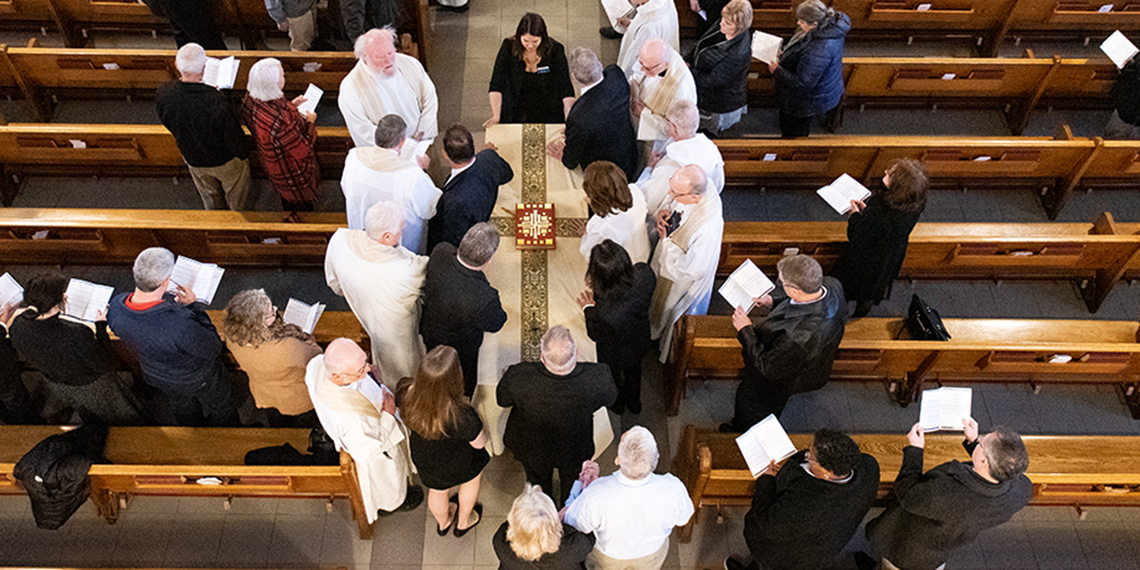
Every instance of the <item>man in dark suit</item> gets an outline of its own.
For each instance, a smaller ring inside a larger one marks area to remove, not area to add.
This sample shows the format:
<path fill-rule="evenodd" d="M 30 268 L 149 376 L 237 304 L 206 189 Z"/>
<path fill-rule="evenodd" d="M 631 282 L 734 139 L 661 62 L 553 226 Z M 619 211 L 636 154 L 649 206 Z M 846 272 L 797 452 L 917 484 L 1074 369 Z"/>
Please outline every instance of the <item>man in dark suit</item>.
<path fill-rule="evenodd" d="M 167 18 L 174 34 L 176 43 L 179 48 L 189 43 L 196 43 L 208 50 L 227 50 L 226 45 L 220 29 L 214 21 L 212 4 L 205 0 L 145 0 L 151 12 L 157 16 Z"/>
<path fill-rule="evenodd" d="M 450 346 L 457 350 L 464 377 L 465 395 L 472 396 L 477 383 L 478 355 L 484 332 L 498 332 L 506 322 L 507 316 L 501 305 L 498 292 L 490 284 L 482 271 L 499 246 L 500 234 L 492 223 L 484 222 L 475 225 L 466 232 L 458 248 L 447 242 L 440 243 L 432 250 L 426 269 L 420 327 L 420 332 L 428 351 L 439 345 Z"/>
<path fill-rule="evenodd" d="M 582 463 L 594 456 L 593 414 L 599 407 L 612 405 L 617 397 L 617 388 L 607 365 L 577 362 L 577 347 L 569 330 L 561 325 L 550 328 L 543 336 L 541 346 L 541 362 L 520 362 L 507 369 L 497 387 L 497 402 L 499 406 L 512 408 L 504 436 L 504 443 L 522 463 L 529 483 L 537 484 L 559 504 L 564 502 L 580 472 Z M 556 495 L 552 488 L 552 476 L 555 469 L 559 470 L 560 492 Z"/>
<path fill-rule="evenodd" d="M 615 163 L 626 173 L 628 180 L 633 181 L 638 177 L 637 143 L 630 116 L 630 90 L 627 78 L 618 66 L 611 65 L 603 69 L 596 55 L 588 49 L 580 47 L 574 50 L 569 61 L 570 75 L 582 91 L 566 118 L 565 140 L 549 143 L 548 155 L 561 160 L 567 168 L 585 167 L 596 161 L 607 160 Z"/>
<path fill-rule="evenodd" d="M 498 155 L 496 147 L 490 143 L 479 153 L 475 154 L 472 134 L 465 126 L 457 124 L 448 128 L 443 137 L 444 154 L 451 166 L 450 175 L 443 187 L 443 194 L 436 205 L 436 214 L 428 221 L 428 252 L 432 251 L 439 242 L 447 242 L 458 247 L 466 231 L 477 223 L 488 221 L 495 205 L 499 187 L 513 179 L 513 171 L 509 164 Z"/>

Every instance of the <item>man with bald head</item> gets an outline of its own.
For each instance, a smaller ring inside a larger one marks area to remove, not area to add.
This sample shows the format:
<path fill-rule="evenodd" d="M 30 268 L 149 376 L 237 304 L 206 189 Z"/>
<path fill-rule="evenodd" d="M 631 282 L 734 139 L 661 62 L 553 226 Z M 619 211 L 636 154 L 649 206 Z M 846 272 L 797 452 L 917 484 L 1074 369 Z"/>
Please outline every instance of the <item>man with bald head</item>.
<path fill-rule="evenodd" d="M 700 167 L 691 164 L 682 167 L 670 178 L 668 202 L 657 214 L 656 228 L 659 240 L 651 265 L 658 277 L 650 312 L 652 337 L 661 339 L 660 360 L 665 363 L 671 346 L 673 324 L 684 314 L 702 315 L 707 312 L 720 253 L 724 222 L 721 202 L 718 194 L 708 188 L 707 177 Z"/>
<path fill-rule="evenodd" d="M 395 32 L 390 28 L 370 30 L 356 39 L 354 52 L 359 61 L 350 73 L 341 81 L 337 102 L 356 147 L 375 146 L 374 136 L 376 127 L 380 119 L 390 114 L 397 114 L 406 122 L 406 137 L 412 139 L 409 150 L 419 141 L 436 138 L 438 130 L 437 121 L 438 101 L 434 84 L 419 61 L 410 56 L 397 53 L 395 46 Z"/>
<path fill-rule="evenodd" d="M 333 441 L 338 451 L 347 451 L 355 463 L 367 521 L 373 523 L 383 511 L 412 510 L 422 502 L 424 492 L 417 486 L 408 486 L 411 465 L 404 431 L 397 417 L 394 395 L 376 380 L 376 368 L 369 364 L 367 355 L 352 339 L 338 338 L 331 343 L 322 355 L 316 356 L 307 364 L 306 385 L 322 427 Z"/>
<path fill-rule="evenodd" d="M 623 32 L 617 64 L 627 76 L 631 77 L 637 69 L 638 57 L 643 44 L 655 38 L 664 40 L 673 50 L 679 50 L 679 22 L 676 6 L 674 0 L 629 0 L 632 16 L 622 16 L 609 34 L 603 28 L 602 35 L 612 35 L 613 31 Z"/>
<path fill-rule="evenodd" d="M 701 116 L 696 104 L 683 99 L 673 104 L 666 114 L 669 141 L 662 152 L 652 154 L 647 167 L 636 182 L 645 193 L 648 212 L 654 215 L 668 203 L 669 180 L 683 165 L 692 164 L 699 166 L 705 174 L 711 187 L 719 194 L 724 187 L 724 162 L 718 147 L 705 135 L 697 132 Z M 651 233 L 655 235 L 655 219 L 650 219 Z"/>
<path fill-rule="evenodd" d="M 669 136 L 666 119 L 667 112 L 678 102 L 690 102 L 695 105 L 697 101 L 696 85 L 691 72 L 680 54 L 661 39 L 655 38 L 645 42 L 639 51 L 637 71 L 629 78 L 631 97 L 630 111 L 640 141 L 664 142 Z"/>

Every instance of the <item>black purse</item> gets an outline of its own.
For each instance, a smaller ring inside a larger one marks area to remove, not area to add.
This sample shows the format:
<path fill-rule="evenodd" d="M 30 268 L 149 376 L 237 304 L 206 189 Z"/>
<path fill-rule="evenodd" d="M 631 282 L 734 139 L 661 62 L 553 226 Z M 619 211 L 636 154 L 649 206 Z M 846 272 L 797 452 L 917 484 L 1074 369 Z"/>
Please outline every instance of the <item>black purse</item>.
<path fill-rule="evenodd" d="M 913 294 L 908 311 L 908 317 L 906 321 L 906 328 L 912 340 L 948 341 L 951 337 L 946 329 L 938 312 L 920 298 L 917 294 Z"/>

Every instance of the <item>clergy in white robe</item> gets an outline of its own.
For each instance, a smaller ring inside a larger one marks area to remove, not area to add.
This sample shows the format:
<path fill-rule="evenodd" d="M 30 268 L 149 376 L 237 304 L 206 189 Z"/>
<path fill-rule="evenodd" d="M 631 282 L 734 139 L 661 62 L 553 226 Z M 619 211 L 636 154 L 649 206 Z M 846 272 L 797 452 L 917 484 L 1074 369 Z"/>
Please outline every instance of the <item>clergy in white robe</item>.
<path fill-rule="evenodd" d="M 401 230 L 405 223 L 403 207 L 396 202 L 379 202 L 369 209 L 366 218 L 366 231 L 339 228 L 329 241 L 325 262 L 326 279 L 330 288 L 337 294 L 345 297 L 352 311 L 370 336 L 374 364 L 381 370 L 381 379 L 388 388 L 394 390 L 399 379 L 413 376 L 424 354 L 424 346 L 419 334 L 420 302 L 428 257 L 414 254 L 400 244 Z"/>
<path fill-rule="evenodd" d="M 394 201 L 404 206 L 406 223 L 400 242 L 410 251 L 423 254 L 426 248 L 425 222 L 435 215 L 437 203 L 442 193 L 420 166 L 402 157 L 400 151 L 406 143 L 403 119 L 396 115 L 389 115 L 381 119 L 375 130 L 379 146 L 353 148 L 347 155 L 341 183 L 345 198 L 348 229 L 365 230 L 365 214 L 372 205 L 382 201 Z"/>
<path fill-rule="evenodd" d="M 650 247 L 644 224 L 647 214 L 644 196 L 636 185 L 627 183 L 625 174 L 617 165 L 609 161 L 597 161 L 586 167 L 583 178 L 583 186 L 587 201 L 593 214 L 586 223 L 580 244 L 580 252 L 588 261 L 593 247 L 605 240 L 609 239 L 625 248 L 633 263 L 648 262 Z"/>
<path fill-rule="evenodd" d="M 355 463 L 367 522 L 372 523 L 378 516 L 377 510 L 393 511 L 402 506 L 407 498 L 409 503 L 416 502 L 407 491 L 411 465 L 406 436 L 396 414 L 394 395 L 375 380 L 369 372 L 366 354 L 352 340 L 341 338 L 331 342 L 324 354 L 315 357 L 307 364 L 305 381 L 321 426 L 333 441 L 337 450 L 347 451 Z"/>
<path fill-rule="evenodd" d="M 406 122 L 407 138 L 418 140 L 434 140 L 438 133 L 438 100 L 434 84 L 419 61 L 410 56 L 397 53 L 393 33 L 386 29 L 373 29 L 356 39 L 355 52 L 358 62 L 342 81 L 337 97 L 337 103 L 356 148 L 377 146 L 374 137 L 375 129 L 380 119 L 389 114 L 399 115 Z"/>
<path fill-rule="evenodd" d="M 706 314 L 711 297 L 716 270 L 719 261 L 724 222 L 721 202 L 718 193 L 707 190 L 707 180 L 702 170 L 694 165 L 685 165 L 671 179 L 671 202 L 657 214 L 660 239 L 651 266 L 658 277 L 650 312 L 652 338 L 660 338 L 660 359 L 663 363 L 668 359 L 674 324 L 683 314 Z"/>
<path fill-rule="evenodd" d="M 705 172 L 709 185 L 719 193 L 724 189 L 724 161 L 717 145 L 703 134 L 697 133 L 700 117 L 696 104 L 688 101 L 679 101 L 670 108 L 667 114 L 670 141 L 665 146 L 664 153 L 650 158 L 651 165 L 643 171 L 637 182 L 644 192 L 648 211 L 651 217 L 648 221 L 650 233 L 655 233 L 655 220 L 651 218 L 668 203 L 669 179 L 684 165 L 695 164 Z"/>
<path fill-rule="evenodd" d="M 645 141 L 664 141 L 669 138 L 667 112 L 679 102 L 690 102 L 695 106 L 697 102 L 696 85 L 691 72 L 679 53 L 673 49 L 663 40 L 655 38 L 643 43 L 638 58 L 638 70 L 630 79 L 631 101 L 631 113 L 638 139 Z"/>
<path fill-rule="evenodd" d="M 650 39 L 657 38 L 664 40 L 675 50 L 680 50 L 678 17 L 674 0 L 650 0 L 644 1 L 630 0 L 636 11 L 622 37 L 617 64 L 628 77 L 632 77 L 638 67 L 638 56 L 642 45 Z"/>

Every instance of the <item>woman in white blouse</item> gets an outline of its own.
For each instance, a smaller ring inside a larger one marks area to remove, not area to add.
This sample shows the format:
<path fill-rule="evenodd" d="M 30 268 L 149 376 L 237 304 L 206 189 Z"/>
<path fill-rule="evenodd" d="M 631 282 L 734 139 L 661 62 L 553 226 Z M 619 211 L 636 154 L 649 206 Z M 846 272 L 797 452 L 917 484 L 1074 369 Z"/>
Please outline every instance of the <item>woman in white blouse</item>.
<path fill-rule="evenodd" d="M 598 161 L 591 164 L 585 169 L 583 183 L 586 199 L 593 213 L 583 229 L 580 251 L 588 260 L 592 248 L 608 238 L 621 245 L 628 253 L 633 263 L 648 262 L 650 249 L 645 223 L 647 215 L 646 202 L 642 192 L 635 184 L 629 184 L 623 171 L 614 163 L 607 161 Z"/>

